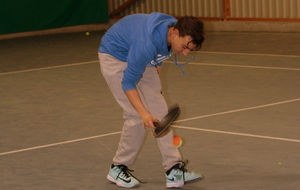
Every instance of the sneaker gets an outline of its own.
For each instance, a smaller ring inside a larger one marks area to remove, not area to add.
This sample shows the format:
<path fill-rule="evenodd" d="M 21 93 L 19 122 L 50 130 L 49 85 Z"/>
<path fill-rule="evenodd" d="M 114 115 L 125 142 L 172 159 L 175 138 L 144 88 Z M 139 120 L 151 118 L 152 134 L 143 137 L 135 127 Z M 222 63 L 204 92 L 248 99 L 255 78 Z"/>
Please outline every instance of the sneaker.
<path fill-rule="evenodd" d="M 204 179 L 204 175 L 200 174 L 196 174 L 192 172 L 189 172 L 184 168 L 187 163 L 187 160 L 186 162 L 182 162 L 182 164 L 177 163 L 179 164 L 174 165 L 171 169 L 166 172 L 166 184 L 167 188 L 174 188 L 181 187 L 186 183 L 194 181 L 196 181 Z"/>
<path fill-rule="evenodd" d="M 107 179 L 112 182 L 116 184 L 121 187 L 128 188 L 138 187 L 140 183 L 141 182 L 130 173 L 131 172 L 133 172 L 133 170 L 128 169 L 128 167 L 124 165 L 112 165 L 107 176 Z"/>

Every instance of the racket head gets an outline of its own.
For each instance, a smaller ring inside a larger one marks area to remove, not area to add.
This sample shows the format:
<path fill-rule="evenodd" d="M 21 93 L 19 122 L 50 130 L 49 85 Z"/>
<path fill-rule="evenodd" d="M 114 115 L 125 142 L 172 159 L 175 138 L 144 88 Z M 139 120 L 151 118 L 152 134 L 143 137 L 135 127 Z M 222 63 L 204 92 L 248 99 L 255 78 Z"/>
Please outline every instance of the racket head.
<path fill-rule="evenodd" d="M 170 132 L 171 131 L 170 126 L 172 123 L 178 116 L 180 112 L 180 107 L 178 106 L 174 106 L 162 120 L 158 123 L 154 123 L 155 127 L 156 127 L 154 131 L 154 137 L 159 138 L 164 136 Z"/>

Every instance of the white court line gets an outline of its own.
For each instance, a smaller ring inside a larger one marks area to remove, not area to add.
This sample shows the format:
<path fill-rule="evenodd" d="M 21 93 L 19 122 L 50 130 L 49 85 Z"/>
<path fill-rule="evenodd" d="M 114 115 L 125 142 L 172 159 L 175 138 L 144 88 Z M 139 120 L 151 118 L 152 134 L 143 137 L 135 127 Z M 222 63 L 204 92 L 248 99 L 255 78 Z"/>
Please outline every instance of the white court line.
<path fill-rule="evenodd" d="M 200 52 L 196 52 L 200 54 L 203 53 L 219 54 L 229 54 L 244 55 L 259 56 L 267 56 L 282 57 L 287 57 L 300 58 L 300 56 L 298 55 L 287 55 L 271 54 L 263 54 L 247 53 L 243 53 L 227 52 L 219 52 L 203 51 L 198 51 Z"/>
<path fill-rule="evenodd" d="M 254 66 L 238 65 L 222 64 L 205 63 L 204 63 L 191 62 L 187 64 L 190 65 L 202 65 L 213 66 L 230 67 L 247 68 L 263 69 L 267 69 L 282 70 L 287 70 L 300 71 L 300 68 L 296 68 L 274 67 L 258 66 Z M 166 63 L 173 63 L 172 61 L 166 60 L 168 61 L 163 61 Z M 179 61 L 178 63 L 182 64 L 186 62 Z"/>
<path fill-rule="evenodd" d="M 92 63 L 98 62 L 98 60 L 94 60 L 96 61 L 92 61 L 76 63 L 64 65 L 56 66 L 41 68 L 24 70 L 20 71 L 16 71 L 3 73 L 0 73 L 0 77 L 2 75 L 6 75 L 13 74 L 29 72 L 42 70 L 49 69 L 61 68 L 70 66 L 74 66 Z M 296 57 L 296 58 L 300 57 L 300 56 L 294 55 L 285 55 L 267 54 L 262 54 L 244 53 L 240 53 L 222 52 L 216 52 L 204 51 L 200 51 L 196 53 L 199 54 L 204 53 L 223 54 L 228 54 L 247 55 L 251 55 L 268 56 L 287 57 Z M 229 66 L 240 67 L 257 68 L 272 69 L 291 70 L 300 70 L 296 68 L 295 68 L 269 67 L 252 66 L 234 65 L 227 65 Z M 227 66 L 225 65 L 219 64 L 201 63 L 194 63 L 192 62 L 188 64 L 202 64 L 218 66 Z M 167 60 L 168 61 L 163 61 L 166 62 L 172 63 L 171 61 Z"/>
<path fill-rule="evenodd" d="M 40 149 L 48 147 L 52 147 L 54 146 L 66 144 L 71 143 L 82 141 L 89 140 L 97 138 L 104 137 L 112 135 L 120 134 L 122 132 L 120 131 L 118 132 L 117 132 L 105 134 L 89 137 L 78 139 L 67 141 L 56 143 L 45 145 L 39 146 L 23 149 L 12 151 L 0 153 L 0 156 L 16 153 L 32 150 Z"/>
<path fill-rule="evenodd" d="M 296 99 L 288 100 L 285 101 L 277 102 L 263 105 L 251 107 L 239 109 L 229 111 L 221 112 L 213 114 L 211 114 L 200 116 L 189 118 L 187 119 L 177 120 L 172 123 L 174 123 L 186 121 L 194 120 L 208 117 L 222 115 L 230 113 L 232 113 L 244 111 L 255 109 L 267 107 L 283 104 L 299 101 L 300 101 L 300 98 Z"/>
<path fill-rule="evenodd" d="M 199 128 L 188 127 L 184 126 L 180 126 L 172 125 L 172 127 L 184 129 L 200 131 L 211 132 L 215 133 L 219 133 L 233 135 L 244 136 L 258 138 L 266 139 L 277 140 L 283 141 L 294 142 L 300 143 L 300 140 L 294 139 L 283 138 L 267 136 L 257 135 L 243 133 L 231 132 L 215 130 Z"/>
<path fill-rule="evenodd" d="M 283 70 L 289 70 L 300 71 L 300 68 L 292 68 L 278 67 L 274 67 L 258 66 L 254 66 L 238 65 L 220 64 L 204 63 L 198 63 L 192 62 L 188 64 L 197 65 L 203 65 L 214 66 L 231 67 L 248 68 L 264 69 L 268 69 Z"/>
<path fill-rule="evenodd" d="M 118 132 L 111 133 L 95 136 L 78 139 L 67 141 L 56 143 L 40 146 L 12 151 L 0 153 L 0 156 L 5 155 L 21 152 L 33 150 L 38 149 L 55 146 L 65 144 L 82 141 L 108 136 L 112 135 L 119 134 L 122 132 L 120 131 Z M 300 100 L 300 97 L 299 99 L 295 99 L 269 104 L 258 106 L 246 108 L 235 110 L 224 112 L 195 117 L 187 119 L 178 120 L 173 122 L 173 123 L 198 119 L 208 117 L 220 115 L 237 112 L 248 110 L 261 108 L 271 106 L 298 101 Z M 194 130 L 200 130 L 212 132 L 217 132 L 227 134 L 234 134 L 238 135 L 255 137 L 260 138 L 264 138 L 278 140 L 283 140 L 284 138 L 271 137 L 247 134 L 230 132 L 221 131 L 205 129 L 193 128 L 183 127 L 181 126 L 181 128 L 189 129 Z M 289 141 L 293 141 L 297 142 L 300 140 L 289 139 Z M 179 128 L 180 126 L 175 126 Z"/>
<path fill-rule="evenodd" d="M 74 66 L 82 65 L 87 64 L 98 62 L 99 61 L 86 61 L 88 62 L 84 62 L 69 64 L 56 66 L 48 67 L 40 68 L 32 69 L 17 71 L 2 73 L 0 73 L 0 76 L 3 75 L 15 74 L 22 73 L 30 72 L 35 71 L 44 70 L 51 69 L 60 68 Z"/>

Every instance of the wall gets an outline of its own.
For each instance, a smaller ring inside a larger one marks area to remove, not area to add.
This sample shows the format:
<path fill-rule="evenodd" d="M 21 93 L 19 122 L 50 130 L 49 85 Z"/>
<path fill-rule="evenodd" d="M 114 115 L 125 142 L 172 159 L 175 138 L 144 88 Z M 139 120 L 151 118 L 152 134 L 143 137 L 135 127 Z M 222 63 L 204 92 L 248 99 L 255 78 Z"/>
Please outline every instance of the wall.
<path fill-rule="evenodd" d="M 107 4 L 107 0 L 28 0 L 24 1 L 20 0 L 1 0 L 0 4 L 0 34 L 6 34 L 22 32 L 57 28 L 62 27 L 95 23 L 104 22 L 109 20 L 108 9 Z"/>
<path fill-rule="evenodd" d="M 138 0 L 132 4 L 119 14 L 120 17 L 136 13 L 140 13 L 163 12 L 178 17 L 186 15 L 191 15 L 205 21 L 207 31 L 239 31 L 262 32 L 300 32 L 300 0 Z M 128 0 L 108 0 L 110 6 L 110 10 L 115 10 Z"/>

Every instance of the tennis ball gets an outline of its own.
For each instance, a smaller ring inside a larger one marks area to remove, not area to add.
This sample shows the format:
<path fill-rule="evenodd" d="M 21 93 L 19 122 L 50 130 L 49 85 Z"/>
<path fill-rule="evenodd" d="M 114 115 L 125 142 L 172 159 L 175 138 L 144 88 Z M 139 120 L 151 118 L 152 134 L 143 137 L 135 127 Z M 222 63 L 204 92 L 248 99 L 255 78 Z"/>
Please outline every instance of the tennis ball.
<path fill-rule="evenodd" d="M 91 34 L 88 32 L 86 32 L 85 35 L 88 36 Z"/>
<path fill-rule="evenodd" d="M 180 136 L 176 135 L 174 135 L 173 140 L 173 145 L 178 148 L 182 146 L 182 138 Z"/>

